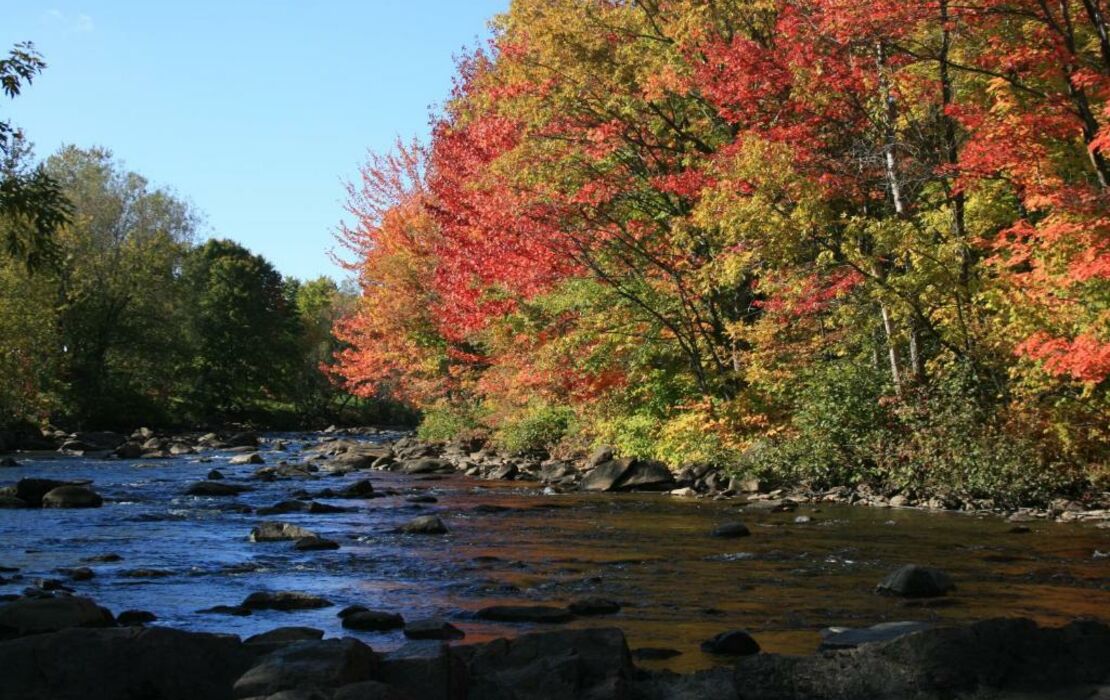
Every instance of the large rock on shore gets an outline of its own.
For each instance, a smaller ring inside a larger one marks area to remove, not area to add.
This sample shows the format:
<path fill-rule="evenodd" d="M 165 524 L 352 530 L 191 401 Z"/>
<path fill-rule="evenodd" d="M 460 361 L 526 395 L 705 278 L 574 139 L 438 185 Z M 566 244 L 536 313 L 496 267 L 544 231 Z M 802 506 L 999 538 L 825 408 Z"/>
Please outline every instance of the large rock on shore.
<path fill-rule="evenodd" d="M 1096 686 L 1110 684 L 1110 626 L 1090 621 L 1076 622 L 1060 628 L 1041 628 L 1028 619 L 995 619 L 955 628 L 937 628 L 913 633 L 885 643 L 867 644 L 851 650 L 799 657 L 764 654 L 743 659 L 735 667 L 737 687 L 754 691 L 750 696 L 780 700 L 850 700 L 910 698 L 917 700 L 939 700 L 957 697 L 1028 698 L 1039 697 L 1070 698 L 1091 697 Z"/>
<path fill-rule="evenodd" d="M 235 698 L 264 697 L 283 691 L 301 688 L 332 688 L 375 679 L 379 659 L 369 646 L 355 639 L 346 638 L 296 642 L 279 649 L 262 658 L 234 683 Z"/>
<path fill-rule="evenodd" d="M 96 604 L 93 600 L 82 597 L 51 597 L 49 598 L 22 598 L 0 605 L 0 638 L 50 632 L 73 627 L 110 627 L 115 625 L 115 620 L 110 612 Z"/>
<path fill-rule="evenodd" d="M 0 699 L 7 700 L 198 700 L 231 700 L 233 682 L 250 666 L 253 656 L 234 636 L 194 633 L 159 627 L 129 627 L 113 629 L 70 629 L 51 634 L 40 634 L 0 643 Z"/>
<path fill-rule="evenodd" d="M 675 483 L 673 476 L 666 466 L 659 462 L 629 458 L 622 458 L 601 463 L 583 477 L 579 487 L 583 491 L 671 490 Z"/>

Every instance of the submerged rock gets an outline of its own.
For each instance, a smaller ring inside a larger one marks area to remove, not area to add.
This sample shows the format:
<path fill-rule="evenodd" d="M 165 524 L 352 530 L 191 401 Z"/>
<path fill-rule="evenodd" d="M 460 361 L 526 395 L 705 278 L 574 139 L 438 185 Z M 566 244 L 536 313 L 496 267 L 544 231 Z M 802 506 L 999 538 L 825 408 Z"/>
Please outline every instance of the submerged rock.
<path fill-rule="evenodd" d="M 528 622 L 533 623 L 550 624 L 563 623 L 572 620 L 574 616 L 568 609 L 559 607 L 534 605 L 530 606 L 499 605 L 482 608 L 475 613 L 477 618 L 492 621 L 520 623 Z"/>
<path fill-rule="evenodd" d="M 294 543 L 294 549 L 298 551 L 313 551 L 336 550 L 341 547 L 337 542 L 313 535 L 314 536 L 303 537 L 296 539 Z"/>
<path fill-rule="evenodd" d="M 947 574 L 939 569 L 914 565 L 907 565 L 888 575 L 877 587 L 875 591 L 881 594 L 911 598 L 923 598 L 944 596 L 950 591 L 954 590 L 955 586 Z"/>
<path fill-rule="evenodd" d="M 214 497 L 235 496 L 243 492 L 250 491 L 250 487 L 240 485 L 225 483 L 221 481 L 201 481 L 189 486 L 186 491 L 186 495 Z"/>
<path fill-rule="evenodd" d="M 279 591 L 275 592 L 263 591 L 249 594 L 240 607 L 251 610 L 264 609 L 282 610 L 286 611 L 290 610 L 315 609 L 332 606 L 332 602 L 322 597 L 307 593 L 290 591 Z"/>
<path fill-rule="evenodd" d="M 877 624 L 871 627 L 855 629 L 851 628 L 830 628 L 822 631 L 822 640 L 819 649 L 824 650 L 853 648 L 864 644 L 889 641 L 905 635 L 929 629 L 933 626 L 929 623 L 912 621 L 896 621 Z"/>
<path fill-rule="evenodd" d="M 608 599 L 595 597 L 590 597 L 574 601 L 567 607 L 574 615 L 589 616 L 615 614 L 621 610 L 621 605 L 614 601 Z"/>

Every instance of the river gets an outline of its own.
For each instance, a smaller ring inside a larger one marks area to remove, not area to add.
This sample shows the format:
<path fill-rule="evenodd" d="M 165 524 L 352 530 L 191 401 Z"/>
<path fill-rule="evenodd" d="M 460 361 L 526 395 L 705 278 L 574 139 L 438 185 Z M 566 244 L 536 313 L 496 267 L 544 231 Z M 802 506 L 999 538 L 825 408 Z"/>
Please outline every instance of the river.
<path fill-rule="evenodd" d="M 602 596 L 622 603 L 619 614 L 574 620 L 569 626 L 619 626 L 633 647 L 664 647 L 683 652 L 677 657 L 648 665 L 686 671 L 722 662 L 698 651 L 699 642 L 727 629 L 746 628 L 768 652 L 811 653 L 819 642 L 819 629 L 830 626 L 860 627 L 891 620 L 959 622 L 998 616 L 1023 616 L 1056 625 L 1080 617 L 1110 620 L 1110 533 L 1089 524 L 1031 523 L 1028 533 L 1011 533 L 1013 525 L 995 517 L 839 505 L 801 506 L 794 513 L 744 512 L 741 501 L 684 499 L 661 494 L 543 494 L 536 483 L 480 481 L 461 476 L 425 478 L 378 471 L 271 483 L 246 480 L 257 466 L 230 466 L 228 452 L 211 452 L 162 460 L 111 460 L 42 454 L 17 456 L 21 466 L 0 470 L 0 484 L 27 476 L 91 480 L 106 504 L 93 510 L 0 510 L 0 566 L 18 567 L 23 578 L 0 585 L 0 593 L 17 593 L 38 578 L 63 578 L 56 569 L 88 565 L 96 572 L 92 580 L 67 584 L 117 613 L 131 608 L 152 611 L 161 625 L 248 635 L 290 624 L 321 628 L 330 636 L 354 634 L 379 650 L 403 644 L 401 632 L 366 633 L 342 630 L 335 612 L 348 603 L 399 612 L 407 619 L 443 615 L 467 633 L 467 641 L 481 641 L 531 628 L 475 620 L 472 611 L 493 604 L 564 604 L 585 596 Z M 922 607 L 874 594 L 874 587 L 887 573 L 908 562 L 938 567 L 950 573 L 959 589 L 947 598 Z M 348 513 L 258 516 L 246 511 L 286 499 L 297 489 L 335 488 L 368 476 L 379 493 L 395 489 L 398 494 L 371 499 L 323 501 L 356 509 Z M 258 590 L 295 590 L 324 595 L 335 607 L 294 612 L 258 611 L 246 618 L 197 613 L 200 609 L 237 603 Z M 260 520 L 279 520 L 303 526 L 343 545 L 336 551 L 295 552 L 290 542 L 250 543 L 247 534 Z M 182 493 L 214 468 L 254 489 L 235 498 L 197 498 Z M 395 534 L 392 528 L 422 514 L 439 514 L 451 531 L 441 536 Z M 295 459 L 300 448 L 319 439 L 316 435 L 287 434 L 288 452 L 261 449 L 267 463 Z M 708 536 L 715 525 L 738 520 L 750 526 L 750 538 L 723 540 Z M 82 563 L 87 557 L 118 553 L 120 562 Z M 417 494 L 434 496 L 439 502 L 419 505 L 405 499 Z M 160 576 L 133 577 L 142 568 Z"/>

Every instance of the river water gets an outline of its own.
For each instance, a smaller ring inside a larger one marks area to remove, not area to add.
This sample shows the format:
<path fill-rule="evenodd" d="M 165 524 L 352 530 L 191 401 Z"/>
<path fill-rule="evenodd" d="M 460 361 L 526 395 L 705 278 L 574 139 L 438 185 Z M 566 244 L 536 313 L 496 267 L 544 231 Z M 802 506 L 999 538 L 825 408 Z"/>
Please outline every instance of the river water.
<path fill-rule="evenodd" d="M 90 480 L 107 503 L 94 510 L 0 510 L 0 566 L 19 567 L 23 578 L 0 586 L 0 593 L 17 593 L 38 578 L 62 578 L 57 568 L 81 566 L 86 558 L 115 552 L 120 562 L 87 564 L 96 572 L 93 580 L 67 584 L 114 611 L 141 609 L 156 613 L 159 624 L 186 629 L 252 634 L 287 625 L 317 626 L 330 636 L 355 635 L 379 650 L 403 644 L 401 632 L 367 633 L 342 630 L 335 612 L 348 603 L 399 612 L 407 618 L 446 616 L 474 642 L 536 628 L 473 620 L 472 611 L 493 604 L 564 604 L 587 595 L 611 598 L 624 606 L 618 615 L 577 619 L 568 626 L 619 626 L 633 647 L 665 647 L 683 652 L 671 660 L 649 664 L 684 671 L 722 662 L 699 652 L 698 643 L 725 629 L 747 628 L 767 652 L 810 653 L 819 645 L 819 629 L 830 626 L 865 626 L 889 620 L 968 621 L 998 616 L 1026 616 L 1051 625 L 1085 616 L 1110 622 L 1110 530 L 1082 524 L 1032 523 L 1030 533 L 1011 533 L 1012 524 L 991 517 L 837 505 L 801 506 L 795 513 L 744 512 L 741 502 L 682 499 L 660 494 L 543 494 L 535 483 L 478 481 L 460 476 L 433 478 L 376 472 L 267 483 L 245 480 L 257 466 L 229 466 L 229 453 L 211 452 L 163 460 L 111 460 L 45 455 L 18 456 L 22 466 L 0 470 L 0 484 L 27 476 Z M 258 517 L 235 506 L 264 507 L 285 499 L 296 489 L 336 488 L 369 475 L 379 492 L 394 488 L 399 495 L 365 500 L 320 500 L 356 509 L 352 512 Z M 886 573 L 908 562 L 940 567 L 953 577 L 959 589 L 938 605 L 914 607 L 872 592 Z M 257 611 L 249 618 L 196 613 L 200 609 L 237 603 L 258 590 L 294 590 L 324 595 L 335 607 L 295 612 Z M 295 552 L 290 542 L 249 543 L 247 534 L 262 519 L 294 523 L 341 543 L 339 551 Z M 181 494 L 213 468 L 255 489 L 234 498 L 199 498 Z M 443 536 L 392 534 L 391 529 L 423 513 L 440 515 L 451 531 Z M 318 436 L 284 435 L 289 451 L 261 450 L 268 464 L 296 459 L 298 450 Z M 708 536 L 714 526 L 737 519 L 750 526 L 752 537 L 722 541 Z M 434 495 L 437 504 L 413 504 L 405 496 Z M 155 570 L 160 576 L 133 577 L 136 569 Z M 811 523 L 795 524 L 798 515 L 810 515 Z"/>

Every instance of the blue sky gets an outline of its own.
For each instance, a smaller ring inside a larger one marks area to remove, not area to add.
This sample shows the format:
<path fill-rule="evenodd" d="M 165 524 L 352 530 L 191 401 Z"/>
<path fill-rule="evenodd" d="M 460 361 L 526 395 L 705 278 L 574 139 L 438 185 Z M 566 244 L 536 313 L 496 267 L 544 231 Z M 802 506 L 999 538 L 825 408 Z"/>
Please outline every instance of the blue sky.
<path fill-rule="evenodd" d="M 326 254 L 334 245 L 332 234 L 342 217 L 343 182 L 354 177 L 368 150 L 386 150 L 396 137 L 427 136 L 429 110 L 449 95 L 455 55 L 488 37 L 488 19 L 508 8 L 508 0 L 272 0 L 103 1 L 78 4 L 0 1 L 0 49 L 4 54 L 16 41 L 34 41 L 49 68 L 15 101 L 2 100 L 0 115 L 24 129 L 41 158 L 66 143 L 107 147 L 128 167 L 193 203 L 206 217 L 201 236 L 231 237 L 270 259 L 283 273 L 305 278 L 322 274 L 341 275 Z"/>

